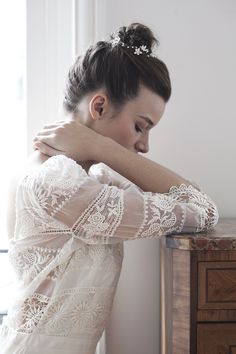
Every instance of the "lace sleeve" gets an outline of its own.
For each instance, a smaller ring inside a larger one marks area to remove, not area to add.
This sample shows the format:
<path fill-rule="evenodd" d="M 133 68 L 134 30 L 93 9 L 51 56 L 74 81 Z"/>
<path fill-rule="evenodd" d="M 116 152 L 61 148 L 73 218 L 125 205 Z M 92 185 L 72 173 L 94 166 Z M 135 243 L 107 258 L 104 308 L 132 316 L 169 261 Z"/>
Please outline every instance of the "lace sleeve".
<path fill-rule="evenodd" d="M 205 231 L 214 227 L 218 219 L 217 209 L 213 201 L 204 193 L 191 185 L 187 186 L 183 184 L 179 187 L 172 186 L 168 193 L 163 194 L 144 192 L 131 183 L 123 189 L 113 185 L 103 184 L 93 177 L 87 175 L 84 170 L 73 161 L 61 155 L 48 160 L 35 180 L 34 185 L 35 195 L 41 208 L 53 219 L 70 229 L 74 236 L 88 243 L 110 243 L 139 238 L 156 237 L 173 233 Z"/>
<path fill-rule="evenodd" d="M 103 184 L 107 184 L 111 186 L 117 186 L 118 188 L 125 189 L 132 185 L 133 183 L 126 178 L 115 171 L 108 166 L 102 163 L 98 163 L 100 164 L 93 165 L 90 169 L 89 174 L 91 177 L 95 177 L 99 182 Z"/>

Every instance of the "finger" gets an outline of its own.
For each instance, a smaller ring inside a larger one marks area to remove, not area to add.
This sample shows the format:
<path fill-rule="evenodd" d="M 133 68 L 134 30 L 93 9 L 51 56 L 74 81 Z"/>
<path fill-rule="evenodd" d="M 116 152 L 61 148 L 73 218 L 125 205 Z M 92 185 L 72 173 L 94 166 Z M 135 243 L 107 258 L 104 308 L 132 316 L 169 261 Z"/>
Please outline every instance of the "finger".
<path fill-rule="evenodd" d="M 49 129 L 58 127 L 58 126 L 63 124 L 64 123 L 66 122 L 64 121 L 55 121 L 57 122 L 50 123 L 43 126 L 43 129 Z"/>
<path fill-rule="evenodd" d="M 44 138 L 39 137 L 35 137 L 33 140 L 33 145 L 36 146 L 37 146 L 37 143 L 40 147 L 41 145 L 39 144 L 44 144 L 54 149 L 54 147 L 51 142 L 51 140 Z M 60 151 L 59 149 L 58 151 Z"/>
<path fill-rule="evenodd" d="M 46 136 L 53 133 L 55 134 L 59 129 L 63 128 L 63 125 L 61 124 L 57 125 L 44 126 L 42 130 L 38 131 L 36 134 L 36 136 Z M 49 128 L 46 128 L 47 127 Z M 55 138 L 55 135 L 54 136 Z"/>
<path fill-rule="evenodd" d="M 59 128 L 57 127 L 49 129 L 43 129 L 37 132 L 36 135 L 37 136 L 46 136 L 53 133 L 54 132 Z"/>
<path fill-rule="evenodd" d="M 34 150 L 38 150 L 42 153 L 49 156 L 53 156 L 62 154 L 64 155 L 66 154 L 62 151 L 55 149 L 44 143 L 39 141 L 38 141 L 33 144 L 33 146 Z"/>
<path fill-rule="evenodd" d="M 33 138 L 33 142 L 38 141 L 42 141 L 46 143 L 53 139 L 54 137 L 55 139 L 55 134 L 52 134 L 52 131 L 48 130 L 49 131 L 42 131 L 38 132 L 36 136 Z"/>
<path fill-rule="evenodd" d="M 49 125 L 44 125 L 42 128 L 42 130 L 49 129 L 55 128 L 54 129 L 58 127 L 60 125 L 58 124 L 49 124 L 51 125 L 47 124 Z"/>

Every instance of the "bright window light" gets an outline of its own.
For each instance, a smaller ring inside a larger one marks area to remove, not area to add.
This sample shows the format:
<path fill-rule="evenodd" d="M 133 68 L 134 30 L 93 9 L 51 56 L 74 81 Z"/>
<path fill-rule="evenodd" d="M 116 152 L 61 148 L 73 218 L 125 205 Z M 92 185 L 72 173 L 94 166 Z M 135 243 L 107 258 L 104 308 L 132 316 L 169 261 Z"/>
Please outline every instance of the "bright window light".
<path fill-rule="evenodd" d="M 26 62 L 26 0 L 9 0 L 0 2 L 0 41 L 1 45 L 0 66 L 0 94 L 1 128 L 0 151 L 1 164 L 0 183 L 1 194 L 0 213 L 0 226 L 1 230 L 0 243 L 0 249 L 8 248 L 6 221 L 6 212 L 8 188 L 9 181 L 17 170 L 25 158 L 27 153 L 26 128 L 26 104 L 25 100 Z"/>
<path fill-rule="evenodd" d="M 1 128 L 0 151 L 1 166 L 0 181 L 0 193 L 1 197 L 0 210 L 0 227 L 1 231 L 0 240 L 0 324 L 4 314 L 6 314 L 11 297 L 14 292 L 13 287 L 13 272 L 9 264 L 7 254 L 5 250 L 8 248 L 8 239 L 7 232 L 6 217 L 9 182 L 21 165 L 26 157 L 27 152 L 26 111 L 26 97 L 25 93 L 26 71 L 26 0 L 9 0 L 0 2 L 0 41 L 1 45 L 0 66 L 0 96 Z"/>

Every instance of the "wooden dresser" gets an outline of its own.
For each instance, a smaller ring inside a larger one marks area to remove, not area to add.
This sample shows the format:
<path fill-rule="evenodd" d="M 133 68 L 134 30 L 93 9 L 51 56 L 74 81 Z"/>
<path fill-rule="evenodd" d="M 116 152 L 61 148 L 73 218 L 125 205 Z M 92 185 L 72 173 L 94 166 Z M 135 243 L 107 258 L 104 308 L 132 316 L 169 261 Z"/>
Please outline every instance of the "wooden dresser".
<path fill-rule="evenodd" d="M 236 218 L 222 218 L 214 230 L 207 233 L 173 235 L 162 238 L 161 259 L 162 314 L 162 345 L 161 354 L 236 354 Z"/>

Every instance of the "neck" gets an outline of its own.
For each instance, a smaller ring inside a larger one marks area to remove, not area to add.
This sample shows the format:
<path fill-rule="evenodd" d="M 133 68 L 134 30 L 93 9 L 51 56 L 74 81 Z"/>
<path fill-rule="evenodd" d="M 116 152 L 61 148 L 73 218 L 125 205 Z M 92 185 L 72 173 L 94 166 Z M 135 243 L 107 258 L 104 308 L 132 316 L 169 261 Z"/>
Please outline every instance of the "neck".
<path fill-rule="evenodd" d="M 84 162 L 79 162 L 79 164 L 88 174 L 90 167 L 96 162 L 92 161 L 82 161 Z"/>

